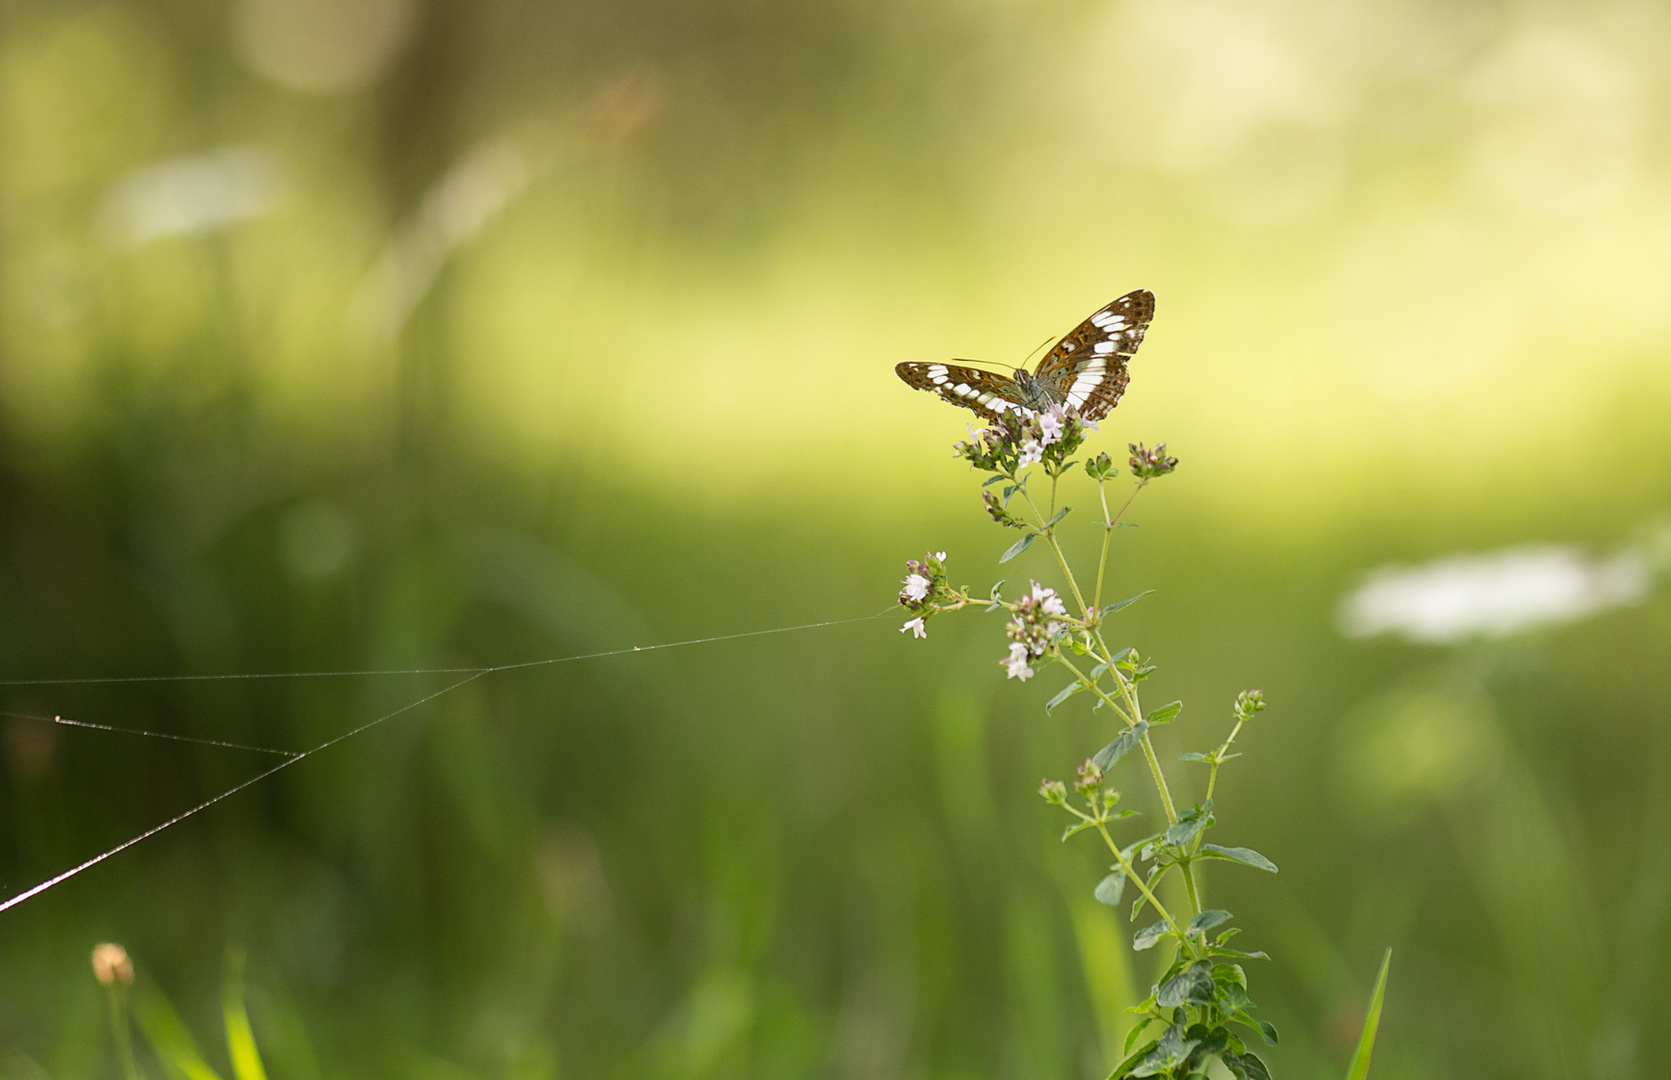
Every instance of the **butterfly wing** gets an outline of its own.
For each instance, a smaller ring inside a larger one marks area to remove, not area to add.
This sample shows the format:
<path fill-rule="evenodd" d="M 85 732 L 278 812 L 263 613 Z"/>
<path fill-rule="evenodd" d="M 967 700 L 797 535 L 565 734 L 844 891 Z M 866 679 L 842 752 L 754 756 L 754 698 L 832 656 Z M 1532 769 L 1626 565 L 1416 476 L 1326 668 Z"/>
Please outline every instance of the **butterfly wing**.
<path fill-rule="evenodd" d="M 1127 364 L 1143 339 L 1154 312 L 1154 295 L 1146 290 L 1134 290 L 1099 309 L 1055 345 L 1040 363 L 1035 376 L 1049 384 L 1065 404 L 1078 409 L 1083 418 L 1095 422 L 1106 415 L 1117 403 L 1129 381 Z"/>
<path fill-rule="evenodd" d="M 903 362 L 896 366 L 896 372 L 903 381 L 914 388 L 937 393 L 946 401 L 968 408 L 990 421 L 996 421 L 1001 413 L 1008 410 L 1021 410 L 1022 406 L 1015 400 L 1017 395 L 1014 381 L 1009 377 L 954 363 Z"/>

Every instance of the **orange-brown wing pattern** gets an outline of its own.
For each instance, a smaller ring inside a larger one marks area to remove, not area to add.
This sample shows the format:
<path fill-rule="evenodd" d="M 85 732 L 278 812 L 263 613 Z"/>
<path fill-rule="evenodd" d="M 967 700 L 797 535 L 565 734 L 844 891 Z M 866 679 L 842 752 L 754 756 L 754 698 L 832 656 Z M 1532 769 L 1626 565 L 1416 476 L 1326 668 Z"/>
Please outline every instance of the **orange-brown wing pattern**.
<path fill-rule="evenodd" d="M 902 362 L 896 366 L 896 372 L 903 381 L 915 388 L 937 393 L 946 401 L 968 408 L 989 420 L 996 421 L 1000 413 L 1007 410 L 1021 410 L 1021 406 L 1014 400 L 1015 384 L 1009 377 L 953 363 Z"/>
<path fill-rule="evenodd" d="M 1135 290 L 1105 305 L 1058 342 L 1040 363 L 1035 376 L 1048 384 L 1065 405 L 1077 409 L 1086 420 L 1099 421 L 1116 405 L 1129 380 L 1127 363 L 1140 345 L 1154 312 L 1154 295 L 1146 290 Z"/>

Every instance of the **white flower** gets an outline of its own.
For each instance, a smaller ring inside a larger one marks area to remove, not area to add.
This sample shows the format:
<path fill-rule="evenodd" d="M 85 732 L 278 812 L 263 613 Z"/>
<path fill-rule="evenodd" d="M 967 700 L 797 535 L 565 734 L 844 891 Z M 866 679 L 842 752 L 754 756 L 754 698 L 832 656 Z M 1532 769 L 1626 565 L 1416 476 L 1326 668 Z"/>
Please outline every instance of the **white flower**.
<path fill-rule="evenodd" d="M 913 602 L 920 602 L 927 597 L 931 583 L 930 579 L 920 574 L 912 573 L 903 582 L 904 586 L 901 595 Z"/>
<path fill-rule="evenodd" d="M 1362 638 L 1391 630 L 1417 642 L 1445 644 L 1476 636 L 1499 637 L 1541 626 L 1575 621 L 1606 609 L 1638 603 L 1646 597 L 1651 584 L 1649 568 L 1640 553 L 1625 553 L 1606 560 L 1592 560 L 1576 548 L 1546 545 L 1511 548 L 1481 555 L 1453 555 L 1416 567 L 1392 565 L 1371 572 L 1361 586 L 1342 600 L 1339 628 L 1349 636 Z"/>
<path fill-rule="evenodd" d="M 938 562 L 942 563 L 946 560 L 947 554 L 944 550 L 934 553 L 934 559 Z"/>
<path fill-rule="evenodd" d="M 282 182 L 280 162 L 272 150 L 254 146 L 228 146 L 205 154 L 159 160 L 119 179 L 105 194 L 103 212 L 113 240 L 123 247 L 135 249 L 153 240 L 170 236 L 199 234 L 229 223 L 263 217 L 276 207 Z"/>
<path fill-rule="evenodd" d="M 1037 441 L 1029 440 L 1022 446 L 1018 461 L 1018 468 L 1040 462 L 1042 458 L 1043 447 Z"/>
<path fill-rule="evenodd" d="M 912 631 L 914 638 L 926 638 L 926 630 L 924 618 L 920 616 L 907 621 L 901 628 L 900 632 Z"/>
<path fill-rule="evenodd" d="M 1000 662 L 1007 670 L 1007 678 L 1017 679 L 1024 681 L 1033 676 L 1035 672 L 1033 668 L 1028 665 L 1030 654 L 1026 646 L 1020 643 L 1015 643 L 1010 646 L 1009 656 Z"/>
<path fill-rule="evenodd" d="M 1042 435 L 1039 441 L 1042 446 L 1048 446 L 1060 440 L 1064 426 L 1061 415 L 1054 410 L 1040 414 L 1038 421 L 1042 431 Z"/>
<path fill-rule="evenodd" d="M 1041 586 L 1035 582 L 1032 586 L 1032 597 L 1044 614 L 1058 618 L 1066 618 L 1068 613 L 1060 596 L 1054 589 Z M 1050 631 L 1054 634 L 1054 626 Z"/>

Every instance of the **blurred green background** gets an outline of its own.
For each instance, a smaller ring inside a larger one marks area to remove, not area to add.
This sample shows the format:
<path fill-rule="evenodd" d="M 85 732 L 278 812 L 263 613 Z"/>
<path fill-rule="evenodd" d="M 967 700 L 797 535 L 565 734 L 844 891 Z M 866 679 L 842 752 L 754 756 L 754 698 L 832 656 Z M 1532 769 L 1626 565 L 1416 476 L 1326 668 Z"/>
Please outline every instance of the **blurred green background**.
<path fill-rule="evenodd" d="M 1236 690 L 1260 685 L 1272 703 L 1220 785 L 1221 841 L 1262 849 L 1283 873 L 1212 872 L 1207 887 L 1277 959 L 1252 971 L 1255 998 L 1285 1038 L 1267 1057 L 1280 1077 L 1340 1076 L 1383 946 L 1396 949 L 1376 1077 L 1662 1077 L 1671 881 L 1670 604 L 1662 599 L 1500 641 L 1440 647 L 1341 637 L 1336 606 L 1370 566 L 1541 540 L 1619 549 L 1670 502 L 1671 12 L 1654 3 L 1211 0 L 618 0 L 4 0 L 0 30 L 0 678 L 14 679 L 490 665 L 873 614 L 891 605 L 905 558 L 946 548 L 956 577 L 984 590 L 1008 541 L 980 512 L 974 478 L 948 454 L 966 419 L 894 378 L 896 361 L 969 356 L 1008 366 L 1118 293 L 1152 288 L 1159 313 L 1101 447 L 1163 440 L 1183 461 L 1117 536 L 1114 596 L 1155 588 L 1118 629 L 1161 664 L 1150 698 L 1187 702 L 1161 743 L 1167 757 L 1221 738 Z M 1160 958 L 1128 952 L 1125 921 L 1090 898 L 1102 862 L 1033 793 L 1107 740 L 1102 716 L 1042 708 L 1059 679 L 1002 685 L 997 617 L 943 617 L 916 643 L 888 618 L 490 676 L 318 755 L 0 916 L 0 1077 L 116 1076 L 90 946 L 120 940 L 226 1069 L 216 1035 L 223 954 L 245 946 L 254 1027 L 275 1077 L 960 1079 L 1101 1077 Z M 446 685 L 438 675 L 1 687 L 0 885 L 9 896 L 254 774 L 268 756 L 42 724 L 43 716 L 301 749 Z M 1001 576 L 1050 574 L 1040 549 Z"/>

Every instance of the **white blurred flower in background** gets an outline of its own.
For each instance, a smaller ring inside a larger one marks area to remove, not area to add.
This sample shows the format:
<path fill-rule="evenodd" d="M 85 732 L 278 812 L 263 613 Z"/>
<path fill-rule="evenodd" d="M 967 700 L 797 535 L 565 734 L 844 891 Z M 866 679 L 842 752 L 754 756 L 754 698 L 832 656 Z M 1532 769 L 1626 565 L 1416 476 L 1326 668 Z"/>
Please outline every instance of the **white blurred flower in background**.
<path fill-rule="evenodd" d="M 107 191 L 102 204 L 102 218 L 113 245 L 134 249 L 159 238 L 205 232 L 228 223 L 261 217 L 275 208 L 280 190 L 280 169 L 276 153 L 258 146 L 229 146 L 198 155 L 160 160 L 120 177 Z"/>
<path fill-rule="evenodd" d="M 1391 632 L 1421 643 L 1448 644 L 1475 637 L 1500 637 L 1540 627 L 1576 621 L 1602 611 L 1641 602 L 1650 593 L 1653 575 L 1649 557 L 1633 549 L 1608 558 L 1593 558 L 1574 546 L 1528 545 L 1475 555 L 1452 555 L 1418 566 L 1394 564 L 1371 571 L 1360 586 L 1343 598 L 1337 624 L 1348 637 L 1365 637 Z"/>

